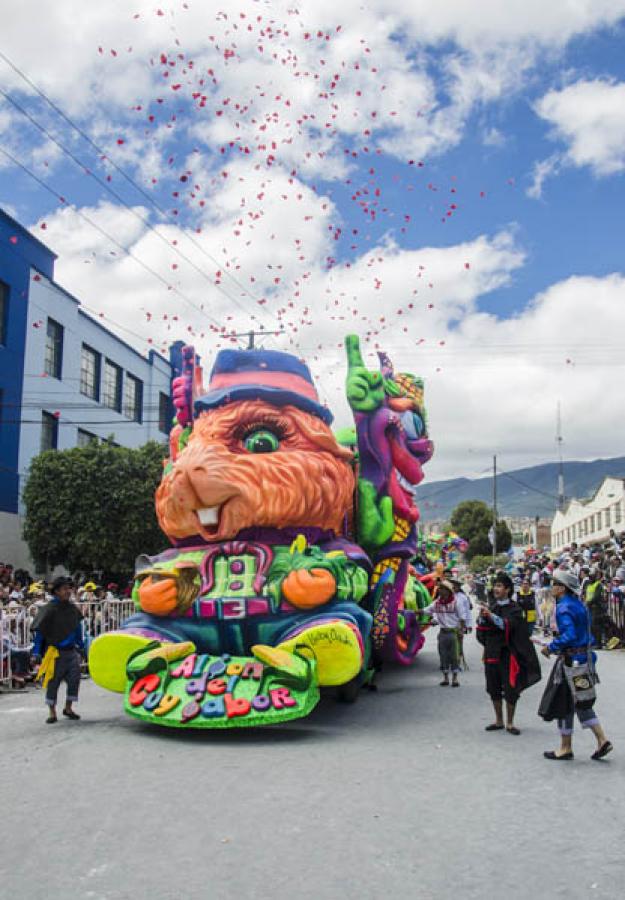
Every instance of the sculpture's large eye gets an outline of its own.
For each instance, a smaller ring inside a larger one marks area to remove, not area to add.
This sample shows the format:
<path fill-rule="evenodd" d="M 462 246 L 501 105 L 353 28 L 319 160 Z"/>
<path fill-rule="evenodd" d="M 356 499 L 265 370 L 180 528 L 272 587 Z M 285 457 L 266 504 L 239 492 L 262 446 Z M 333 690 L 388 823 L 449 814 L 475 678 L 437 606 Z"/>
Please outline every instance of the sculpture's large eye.
<path fill-rule="evenodd" d="M 279 438 L 272 432 L 267 429 L 259 429 L 251 432 L 244 438 L 244 445 L 247 450 L 252 453 L 270 453 L 279 449 L 280 445 Z"/>
<path fill-rule="evenodd" d="M 425 424 L 422 417 L 416 412 L 413 415 L 413 422 L 417 437 L 421 437 L 425 431 Z"/>
<path fill-rule="evenodd" d="M 421 437 L 425 431 L 425 426 L 422 418 L 417 411 L 407 411 L 402 417 L 402 424 L 409 440 L 415 440 Z"/>

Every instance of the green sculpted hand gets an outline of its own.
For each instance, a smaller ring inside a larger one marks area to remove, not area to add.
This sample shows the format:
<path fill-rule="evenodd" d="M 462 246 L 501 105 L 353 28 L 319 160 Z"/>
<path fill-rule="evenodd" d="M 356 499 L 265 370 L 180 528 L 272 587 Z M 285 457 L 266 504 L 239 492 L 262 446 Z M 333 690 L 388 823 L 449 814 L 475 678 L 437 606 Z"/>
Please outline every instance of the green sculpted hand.
<path fill-rule="evenodd" d="M 358 482 L 358 535 L 360 543 L 367 549 L 380 547 L 387 543 L 393 535 L 395 528 L 392 499 L 387 495 L 377 500 L 375 486 L 367 480 L 361 478 Z"/>
<path fill-rule="evenodd" d="M 380 372 L 367 369 L 362 358 L 359 343 L 359 338 L 355 335 L 348 335 L 345 341 L 348 363 L 348 370 L 346 384 L 346 396 L 352 409 L 361 412 L 370 412 L 380 407 L 384 401 L 385 394 L 383 377 Z"/>

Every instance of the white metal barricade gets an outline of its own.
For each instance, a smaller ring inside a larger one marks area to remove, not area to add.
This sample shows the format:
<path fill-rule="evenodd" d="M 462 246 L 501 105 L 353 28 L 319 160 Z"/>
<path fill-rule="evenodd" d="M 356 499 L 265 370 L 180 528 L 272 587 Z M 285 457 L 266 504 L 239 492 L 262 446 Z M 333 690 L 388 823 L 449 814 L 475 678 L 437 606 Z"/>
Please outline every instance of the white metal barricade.
<path fill-rule="evenodd" d="M 131 599 L 118 600 L 92 601 L 85 602 L 77 601 L 76 605 L 83 615 L 82 627 L 83 631 L 83 637 L 87 640 L 91 640 L 105 632 L 119 629 L 123 622 L 136 611 L 134 603 Z M 32 604 L 26 611 L 26 620 L 28 624 L 28 636 L 39 607 Z"/>
<path fill-rule="evenodd" d="M 10 687 L 12 682 L 12 676 L 10 652 L 10 634 L 4 610 L 0 610 L 0 686 L 5 687 Z"/>
<path fill-rule="evenodd" d="M 621 642 L 625 642 L 625 606 L 623 601 L 610 592 L 608 599 L 608 616 L 609 622 L 608 629 L 612 632 L 613 636 L 617 636 Z"/>
<path fill-rule="evenodd" d="M 87 648 L 92 641 L 101 634 L 119 629 L 125 620 L 136 611 L 133 600 L 123 599 L 125 600 L 113 600 L 80 602 L 76 603 L 83 615 L 82 625 L 84 642 Z"/>
<path fill-rule="evenodd" d="M 0 613 L 0 684 L 10 687 L 14 676 L 12 655 L 17 651 L 30 652 L 32 648 L 31 635 L 31 621 L 28 611 L 24 606 L 7 606 Z"/>
<path fill-rule="evenodd" d="M 21 606 L 10 606 L 0 610 L 0 687 L 11 687 L 14 673 L 11 658 L 11 651 L 32 651 L 34 636 L 32 626 L 41 604 L 33 604 L 27 607 Z M 131 599 L 81 602 L 76 603 L 83 615 L 82 630 L 86 651 L 92 642 L 99 634 L 119 629 L 125 620 L 136 611 L 134 603 Z"/>

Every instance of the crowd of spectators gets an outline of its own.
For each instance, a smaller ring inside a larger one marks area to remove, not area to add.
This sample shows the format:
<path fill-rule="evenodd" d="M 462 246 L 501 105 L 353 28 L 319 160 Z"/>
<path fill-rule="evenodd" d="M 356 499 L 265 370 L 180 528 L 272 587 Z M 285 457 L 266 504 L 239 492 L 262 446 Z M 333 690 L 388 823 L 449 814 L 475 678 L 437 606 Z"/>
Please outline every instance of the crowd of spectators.
<path fill-rule="evenodd" d="M 593 634 L 597 648 L 608 646 L 613 648 L 625 642 L 625 531 L 618 535 L 612 530 L 607 541 L 598 544 L 581 547 L 574 541 L 557 555 L 531 552 L 525 554 L 524 558 L 511 566 L 516 585 L 517 600 L 526 595 L 528 604 L 533 600 L 536 613 L 536 626 L 550 635 L 555 629 L 555 606 L 551 593 L 552 575 L 555 568 L 569 570 L 578 577 L 581 587 L 581 598 L 589 609 Z M 485 575 L 475 579 L 474 590 L 480 600 L 488 599 L 490 585 L 489 580 L 493 578 L 495 570 L 490 568 Z"/>
<path fill-rule="evenodd" d="M 10 564 L 0 562 L 0 682 L 7 680 L 9 672 L 12 687 L 22 688 L 34 680 L 34 669 L 31 661 L 32 639 L 32 624 L 40 608 L 52 599 L 50 588 L 51 583 L 41 579 L 37 580 L 25 569 L 16 569 Z M 121 592 L 118 584 L 111 582 L 101 587 L 93 576 L 77 576 L 74 581 L 71 599 L 77 604 L 83 615 L 83 628 L 86 645 L 101 632 L 118 627 L 128 613 L 120 603 L 129 597 L 129 587 Z"/>
<path fill-rule="evenodd" d="M 574 541 L 556 556 L 545 553 L 528 552 L 522 559 L 511 565 L 517 596 L 528 613 L 528 620 L 547 635 L 555 631 L 555 605 L 551 596 L 552 573 L 555 568 L 569 569 L 578 577 L 581 585 L 581 597 L 589 609 L 596 646 L 611 648 L 625 643 L 625 531 L 618 535 L 612 530 L 607 541 L 599 544 L 581 547 Z M 28 571 L 0 562 L 0 608 L 1 626 L 0 682 L 10 670 L 14 686 L 21 687 L 34 677 L 30 660 L 32 623 L 39 608 L 51 599 L 50 585 L 43 580 L 35 580 Z M 83 575 L 75 578 L 72 599 L 81 608 L 86 645 L 99 634 L 118 627 L 128 613 L 121 606 L 121 601 L 129 597 L 130 585 L 121 590 L 118 584 L 110 582 L 102 587 L 94 576 Z M 494 567 L 482 575 L 466 576 L 465 592 L 480 602 L 488 600 L 495 573 Z"/>

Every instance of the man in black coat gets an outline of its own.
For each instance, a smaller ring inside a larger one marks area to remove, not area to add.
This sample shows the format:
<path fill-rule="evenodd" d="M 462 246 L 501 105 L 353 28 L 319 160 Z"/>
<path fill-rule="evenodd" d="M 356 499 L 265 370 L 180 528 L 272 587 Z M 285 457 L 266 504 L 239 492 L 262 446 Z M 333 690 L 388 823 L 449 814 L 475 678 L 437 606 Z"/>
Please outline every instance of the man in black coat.
<path fill-rule="evenodd" d="M 486 680 L 486 690 L 490 697 L 495 711 L 495 722 L 486 727 L 487 731 L 507 730 L 509 734 L 520 735 L 520 730 L 513 724 L 516 706 L 521 692 L 541 679 L 540 665 L 534 647 L 529 638 L 529 631 L 522 609 L 513 599 L 513 584 L 511 578 L 503 571 L 496 575 L 493 585 L 494 601 L 491 608 L 482 605 L 476 628 L 476 637 L 485 649 L 483 657 Z M 503 708 L 504 699 L 506 704 L 506 720 L 504 725 Z"/>
<path fill-rule="evenodd" d="M 81 653 L 85 653 L 81 624 L 83 617 L 77 606 L 71 602 L 72 580 L 62 576 L 55 579 L 52 586 L 53 599 L 39 610 L 32 627 L 35 635 L 33 650 L 33 657 L 35 661 L 43 660 L 45 671 L 44 684 L 46 688 L 45 701 L 49 708 L 49 715 L 45 722 L 52 724 L 57 721 L 56 706 L 59 687 L 62 681 L 66 682 L 67 692 L 63 715 L 72 720 L 77 720 L 81 717 L 73 710 L 72 704 L 78 700 L 80 677 Z"/>

